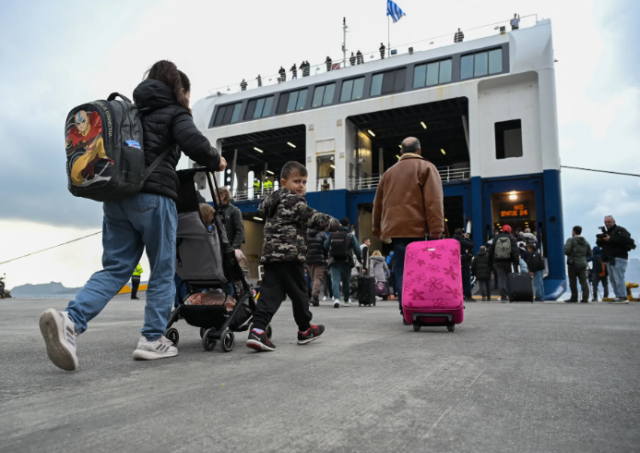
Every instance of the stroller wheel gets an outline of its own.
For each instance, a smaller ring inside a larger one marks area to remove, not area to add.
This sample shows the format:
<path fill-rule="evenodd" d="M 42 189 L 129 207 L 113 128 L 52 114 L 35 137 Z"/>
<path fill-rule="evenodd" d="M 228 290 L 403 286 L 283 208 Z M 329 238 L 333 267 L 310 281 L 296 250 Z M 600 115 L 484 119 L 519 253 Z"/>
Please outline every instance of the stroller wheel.
<path fill-rule="evenodd" d="M 174 346 L 177 346 L 179 342 L 179 334 L 176 328 L 170 328 L 165 331 L 164 335 L 168 340 L 172 342 Z"/>
<path fill-rule="evenodd" d="M 234 345 L 234 333 L 231 331 L 227 331 L 222 339 L 221 347 L 223 352 L 229 352 L 233 349 Z"/>
<path fill-rule="evenodd" d="M 215 348 L 216 344 L 216 340 L 214 339 L 213 338 L 214 329 L 210 328 L 205 330 L 202 338 L 202 342 L 203 348 L 207 351 L 211 351 Z"/>
<path fill-rule="evenodd" d="M 419 324 L 413 324 L 413 330 L 417 332 L 420 331 L 421 327 Z"/>
<path fill-rule="evenodd" d="M 207 330 L 203 327 L 201 327 L 200 330 L 200 335 L 201 339 L 203 338 L 204 334 L 204 332 Z"/>
<path fill-rule="evenodd" d="M 447 325 L 447 330 L 450 332 L 454 332 L 455 330 L 455 326 L 454 324 L 451 324 Z"/>
<path fill-rule="evenodd" d="M 271 339 L 273 333 L 271 325 L 270 324 L 266 327 L 265 331 L 266 333 L 268 338 Z"/>

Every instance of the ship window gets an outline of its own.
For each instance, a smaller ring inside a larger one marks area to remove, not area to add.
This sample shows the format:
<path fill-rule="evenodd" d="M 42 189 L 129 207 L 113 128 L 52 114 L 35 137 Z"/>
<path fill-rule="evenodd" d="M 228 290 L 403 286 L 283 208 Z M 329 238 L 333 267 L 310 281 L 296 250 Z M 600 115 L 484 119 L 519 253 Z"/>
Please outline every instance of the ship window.
<path fill-rule="evenodd" d="M 333 104 L 333 99 L 335 91 L 335 82 L 330 84 L 316 87 L 314 93 L 312 105 L 313 108 L 329 105 Z"/>
<path fill-rule="evenodd" d="M 494 74 L 502 72 L 502 49 L 496 49 L 489 52 L 489 74 Z"/>
<path fill-rule="evenodd" d="M 247 111 L 245 113 L 245 120 L 256 119 L 269 116 L 271 113 L 273 102 L 273 96 L 269 96 L 269 97 L 257 99 L 250 100 L 247 107 Z"/>
<path fill-rule="evenodd" d="M 231 123 L 235 123 L 238 121 L 240 113 L 241 107 L 241 103 L 238 103 L 234 105 L 231 119 Z"/>
<path fill-rule="evenodd" d="M 350 100 L 353 86 L 353 80 L 348 80 L 343 83 L 342 87 L 342 91 L 340 99 L 340 102 L 345 102 Z"/>
<path fill-rule="evenodd" d="M 413 88 L 421 88 L 425 86 L 426 74 L 426 65 L 419 65 L 414 67 L 414 75 Z"/>
<path fill-rule="evenodd" d="M 286 112 L 290 112 L 295 111 L 296 105 L 298 99 L 299 93 L 296 91 L 289 94 L 289 98 L 286 110 Z"/>
<path fill-rule="evenodd" d="M 214 122 L 213 123 L 213 127 L 234 123 L 238 121 L 242 104 L 241 102 L 232 104 L 219 107 L 217 110 Z"/>
<path fill-rule="evenodd" d="M 452 66 L 452 60 L 448 59 L 440 62 L 440 66 L 439 81 L 440 84 L 447 83 L 451 82 Z"/>
<path fill-rule="evenodd" d="M 406 68 L 402 68 L 390 71 L 374 75 L 372 79 L 372 84 L 370 94 L 372 96 L 384 95 L 396 92 L 403 91 L 405 87 L 406 72 Z"/>
<path fill-rule="evenodd" d="M 474 77 L 485 76 L 488 74 L 488 53 L 483 52 L 475 54 L 474 69 Z"/>
<path fill-rule="evenodd" d="M 303 110 L 305 106 L 308 89 L 304 88 L 306 89 L 291 92 L 280 95 L 277 111 L 276 113 L 279 114 L 293 112 L 297 110 Z"/>
<path fill-rule="evenodd" d="M 353 88 L 352 97 L 351 99 L 354 100 L 361 99 L 363 96 L 364 82 L 364 77 L 362 77 L 354 80 L 354 84 Z"/>
<path fill-rule="evenodd" d="M 470 55 L 463 56 L 461 60 L 461 79 L 469 79 L 475 77 L 480 77 L 492 74 L 497 74 L 502 72 L 502 49 L 500 48 L 485 52 L 480 52 Z"/>
<path fill-rule="evenodd" d="M 473 77 L 473 69 L 474 55 L 467 55 L 462 57 L 461 62 L 461 79 L 468 79 Z"/>
<path fill-rule="evenodd" d="M 298 101 L 297 100 L 296 110 L 303 110 L 305 106 L 307 97 L 308 89 L 304 89 L 299 92 Z"/>
<path fill-rule="evenodd" d="M 427 65 L 427 70 L 426 85 L 428 86 L 437 85 L 438 83 L 439 68 L 439 64 L 437 61 L 436 63 L 432 63 Z"/>
<path fill-rule="evenodd" d="M 451 81 L 451 70 L 452 66 L 451 59 L 447 59 L 442 61 L 419 65 L 414 68 L 414 77 L 413 88 L 421 88 L 427 86 L 432 86 L 444 83 L 447 83 Z"/>
<path fill-rule="evenodd" d="M 522 131 L 521 124 L 521 119 L 513 120 L 495 123 L 496 158 L 501 159 L 523 157 Z"/>

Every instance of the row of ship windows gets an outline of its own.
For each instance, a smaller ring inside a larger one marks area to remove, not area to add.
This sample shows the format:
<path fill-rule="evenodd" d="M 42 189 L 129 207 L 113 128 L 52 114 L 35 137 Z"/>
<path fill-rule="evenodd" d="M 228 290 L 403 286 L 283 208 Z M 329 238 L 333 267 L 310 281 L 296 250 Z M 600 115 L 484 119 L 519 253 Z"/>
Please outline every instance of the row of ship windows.
<path fill-rule="evenodd" d="M 503 69 L 502 56 L 502 48 L 462 56 L 460 67 L 460 80 L 501 73 Z M 413 87 L 415 89 L 449 83 L 452 79 L 452 58 L 414 66 Z M 380 73 L 374 74 L 371 80 L 370 97 L 374 97 L 403 91 L 405 87 L 406 73 L 407 68 L 400 68 Z M 306 104 L 309 88 L 281 94 L 279 98 L 276 114 L 281 114 L 303 110 Z M 258 119 L 270 116 L 272 111 L 274 95 L 267 97 L 249 100 L 244 116 L 244 120 Z M 344 103 L 364 98 L 365 76 L 355 78 L 343 81 L 339 102 Z M 232 124 L 239 121 L 242 102 L 221 106 L 217 111 L 213 126 Z M 315 108 L 334 104 L 336 82 L 324 85 L 315 87 L 311 107 Z"/>

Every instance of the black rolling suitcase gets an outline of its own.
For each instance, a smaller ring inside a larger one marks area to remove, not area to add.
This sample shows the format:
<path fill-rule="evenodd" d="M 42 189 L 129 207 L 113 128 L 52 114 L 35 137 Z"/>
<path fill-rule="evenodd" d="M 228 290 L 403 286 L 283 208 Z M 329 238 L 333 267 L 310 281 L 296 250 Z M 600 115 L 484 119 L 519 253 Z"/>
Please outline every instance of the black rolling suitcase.
<path fill-rule="evenodd" d="M 508 297 L 510 302 L 529 302 L 533 303 L 534 297 L 532 279 L 528 273 L 512 273 L 507 276 L 507 285 L 506 285 Z"/>
<path fill-rule="evenodd" d="M 358 276 L 358 298 L 359 306 L 365 305 L 369 306 L 371 305 L 376 306 L 376 293 L 375 278 L 368 276 Z"/>

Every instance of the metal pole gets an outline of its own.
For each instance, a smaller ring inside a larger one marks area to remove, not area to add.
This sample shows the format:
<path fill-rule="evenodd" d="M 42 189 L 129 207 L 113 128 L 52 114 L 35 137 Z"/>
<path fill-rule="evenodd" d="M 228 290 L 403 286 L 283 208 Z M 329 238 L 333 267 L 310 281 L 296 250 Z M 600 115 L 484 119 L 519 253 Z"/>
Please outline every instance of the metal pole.
<path fill-rule="evenodd" d="M 391 56 L 390 36 L 390 17 L 388 14 L 388 46 L 387 48 L 388 56 Z"/>
<path fill-rule="evenodd" d="M 346 51 L 347 53 L 346 44 L 346 33 L 347 27 L 346 22 L 346 18 L 343 17 L 343 42 L 342 46 L 343 54 L 343 67 L 345 68 L 347 67 L 346 58 Z"/>
<path fill-rule="evenodd" d="M 232 164 L 231 175 L 231 189 L 232 197 L 234 197 L 237 193 L 237 186 L 236 184 L 236 189 L 234 194 L 234 179 L 236 175 L 236 169 L 238 150 L 234 148 L 234 155 Z"/>

